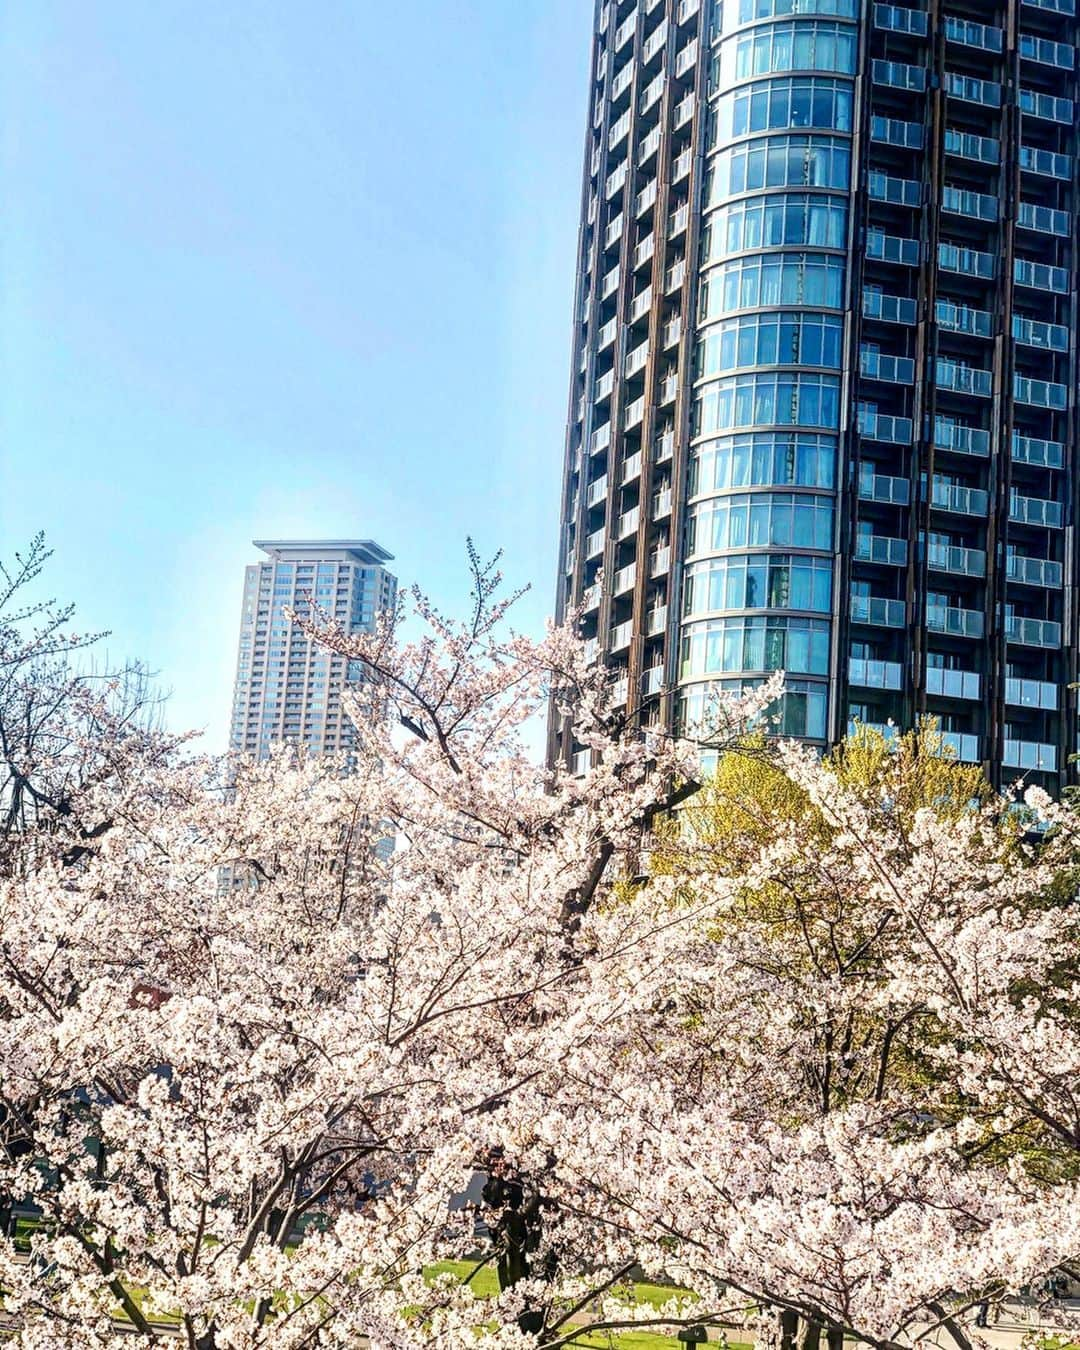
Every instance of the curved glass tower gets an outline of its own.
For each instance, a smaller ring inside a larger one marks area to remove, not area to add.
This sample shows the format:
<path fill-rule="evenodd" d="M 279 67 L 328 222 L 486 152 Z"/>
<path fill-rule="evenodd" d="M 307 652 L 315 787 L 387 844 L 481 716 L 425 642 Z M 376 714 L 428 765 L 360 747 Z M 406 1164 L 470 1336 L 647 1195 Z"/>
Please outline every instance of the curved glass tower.
<path fill-rule="evenodd" d="M 824 746 L 854 722 L 911 725 L 925 712 L 937 716 L 956 754 L 1007 780 L 1027 771 L 1058 788 L 1077 743 L 1075 505 L 1077 0 L 917 0 L 908 6 L 841 0 L 607 0 L 597 4 L 557 608 L 579 607 L 597 657 L 617 670 L 616 696 L 635 720 L 706 728 L 715 689 L 750 685 L 782 667 L 789 678 L 779 717 L 782 731 Z M 562 726 L 552 725 L 552 754 L 582 757 Z"/>

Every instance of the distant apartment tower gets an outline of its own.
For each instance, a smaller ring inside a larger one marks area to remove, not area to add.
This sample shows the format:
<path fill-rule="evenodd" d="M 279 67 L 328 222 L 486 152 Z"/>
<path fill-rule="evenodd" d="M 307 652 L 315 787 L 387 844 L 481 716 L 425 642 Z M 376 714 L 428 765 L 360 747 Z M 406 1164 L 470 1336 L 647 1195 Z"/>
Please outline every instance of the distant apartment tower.
<path fill-rule="evenodd" d="M 597 657 L 615 670 L 617 698 L 643 723 L 696 725 L 714 689 L 756 683 L 778 667 L 789 672 L 782 730 L 826 746 L 855 722 L 908 726 L 933 713 L 959 756 L 1008 782 L 1024 771 L 1057 790 L 1077 745 L 1077 422 L 1077 0 L 918 0 L 902 5 L 850 0 L 601 0 L 596 4 L 562 517 L 558 612 L 580 604 Z M 552 754 L 581 758 L 564 725 L 552 726 Z"/>
<path fill-rule="evenodd" d="M 378 613 L 394 605 L 397 579 L 385 568 L 393 556 L 371 540 L 275 540 L 254 542 L 268 560 L 246 567 L 230 743 L 232 752 L 264 759 L 274 744 L 285 741 L 298 743 L 314 754 L 347 751 L 355 733 L 340 704 L 344 690 L 360 674 L 346 660 L 311 643 L 287 616 L 286 610 L 304 612 L 311 605 L 326 612 L 348 631 L 371 631 Z"/>

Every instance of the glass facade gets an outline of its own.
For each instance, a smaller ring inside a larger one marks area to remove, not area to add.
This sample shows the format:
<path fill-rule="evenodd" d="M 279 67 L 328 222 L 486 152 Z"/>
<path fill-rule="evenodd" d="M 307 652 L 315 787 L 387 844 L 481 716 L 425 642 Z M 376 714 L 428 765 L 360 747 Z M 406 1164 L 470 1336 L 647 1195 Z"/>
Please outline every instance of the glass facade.
<path fill-rule="evenodd" d="M 912 0 L 904 5 L 844 0 L 601 0 L 597 3 L 564 501 L 559 610 L 578 605 L 598 658 L 613 666 L 628 713 L 642 723 L 699 724 L 717 690 L 751 683 L 782 667 L 792 676 L 777 717 L 783 732 L 827 745 L 856 721 L 910 725 L 922 714 L 938 715 L 957 751 L 1007 781 L 1018 767 L 1060 787 L 1077 744 L 1077 533 L 1073 530 L 1076 344 L 1078 18 L 1073 4 L 1007 0 Z M 577 753 L 552 726 L 552 754 Z"/>

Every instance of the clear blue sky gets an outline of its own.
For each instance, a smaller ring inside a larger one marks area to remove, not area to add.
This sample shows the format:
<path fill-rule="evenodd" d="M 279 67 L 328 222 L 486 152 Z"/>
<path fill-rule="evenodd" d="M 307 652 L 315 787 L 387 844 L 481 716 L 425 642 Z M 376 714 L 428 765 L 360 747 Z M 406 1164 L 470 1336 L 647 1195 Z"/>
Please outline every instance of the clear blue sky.
<path fill-rule="evenodd" d="M 521 627 L 539 628 L 552 603 L 592 0 L 152 0 L 4 0 L 0 23 L 0 547 L 6 557 L 42 527 L 56 551 L 48 589 L 77 603 L 82 626 L 112 628 L 111 655 L 144 657 L 172 690 L 171 724 L 208 726 L 211 749 L 224 747 L 243 571 L 255 536 L 373 536 L 396 554 L 402 580 L 417 580 L 449 608 L 464 594 L 463 540 L 470 532 L 485 551 L 504 546 L 511 580 L 536 584 L 519 615 Z"/>

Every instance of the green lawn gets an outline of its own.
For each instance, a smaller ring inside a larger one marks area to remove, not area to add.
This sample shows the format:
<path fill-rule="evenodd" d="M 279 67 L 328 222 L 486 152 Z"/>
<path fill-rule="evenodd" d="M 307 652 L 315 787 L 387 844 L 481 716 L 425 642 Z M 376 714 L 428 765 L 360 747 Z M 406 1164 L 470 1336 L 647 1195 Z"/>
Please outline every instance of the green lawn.
<path fill-rule="evenodd" d="M 594 1350 L 680 1350 L 683 1344 L 676 1337 L 659 1334 L 651 1330 L 641 1330 L 616 1333 L 602 1332 L 583 1334 L 574 1344 Z M 650 1283 L 636 1282 L 633 1287 L 635 1301 L 659 1307 L 678 1294 L 688 1292 L 677 1288 Z M 497 1274 L 491 1266 L 483 1266 L 470 1281 L 470 1286 L 479 1298 L 494 1297 L 498 1292 Z M 427 1268 L 424 1274 L 429 1278 L 442 1274 L 452 1274 L 463 1281 L 475 1268 L 475 1263 L 444 1261 Z M 750 1350 L 747 1346 L 729 1341 L 730 1350 Z"/>

